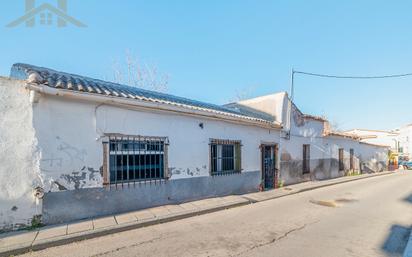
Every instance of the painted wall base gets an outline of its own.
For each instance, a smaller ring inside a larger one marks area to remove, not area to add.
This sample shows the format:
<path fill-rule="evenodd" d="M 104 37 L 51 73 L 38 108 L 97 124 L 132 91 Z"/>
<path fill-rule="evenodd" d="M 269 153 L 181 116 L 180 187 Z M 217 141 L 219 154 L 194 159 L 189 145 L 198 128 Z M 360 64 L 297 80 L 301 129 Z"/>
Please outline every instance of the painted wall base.
<path fill-rule="evenodd" d="M 131 211 L 169 204 L 174 204 L 211 197 L 222 196 L 234 194 L 241 194 L 258 191 L 259 185 L 261 181 L 261 174 L 259 170 L 252 172 L 246 172 L 225 176 L 203 177 L 198 177 L 172 180 L 154 183 L 145 183 L 128 186 L 107 189 L 103 188 L 97 188 L 52 192 L 45 194 L 43 201 L 43 217 L 42 222 L 48 225 L 68 222 L 83 219 Z"/>
<path fill-rule="evenodd" d="M 323 180 L 335 178 L 344 176 L 349 170 L 349 159 L 344 159 L 344 170 L 340 171 L 339 168 L 339 160 L 334 158 L 330 158 L 326 159 L 310 159 L 310 173 L 303 174 L 303 161 L 299 160 L 287 161 L 282 161 L 280 171 L 281 169 L 280 179 L 284 185 L 288 185 L 295 184 L 308 181 L 319 180 Z M 373 173 L 385 171 L 387 167 L 385 162 L 374 162 L 362 163 L 356 162 L 354 170 L 363 173 Z"/>

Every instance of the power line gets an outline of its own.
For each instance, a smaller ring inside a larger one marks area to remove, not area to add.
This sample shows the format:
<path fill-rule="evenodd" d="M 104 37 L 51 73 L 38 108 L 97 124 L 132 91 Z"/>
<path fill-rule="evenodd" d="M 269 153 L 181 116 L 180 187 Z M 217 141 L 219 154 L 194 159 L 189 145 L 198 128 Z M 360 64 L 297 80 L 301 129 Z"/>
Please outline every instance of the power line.
<path fill-rule="evenodd" d="M 291 79 L 291 97 L 289 102 L 289 106 L 288 110 L 289 114 L 289 121 L 291 124 L 291 105 L 294 100 L 294 76 L 295 74 L 299 74 L 318 77 L 324 78 L 345 79 L 381 79 L 394 78 L 398 78 L 412 76 L 412 73 L 396 74 L 385 75 L 375 76 L 345 76 L 337 75 L 323 74 L 307 72 L 294 70 L 292 68 Z M 289 134 L 290 132 L 290 126 L 289 128 Z"/>
<path fill-rule="evenodd" d="M 412 73 L 396 74 L 385 75 L 375 76 L 345 76 L 337 75 L 325 74 L 306 72 L 302 71 L 292 70 L 291 83 L 291 98 L 293 101 L 294 97 L 294 76 L 295 74 L 299 74 L 318 77 L 324 78 L 345 79 L 379 79 L 398 78 L 412 76 Z"/>
<path fill-rule="evenodd" d="M 385 75 L 377 76 L 344 76 L 325 74 L 321 74 L 308 72 L 300 71 L 293 70 L 292 72 L 296 74 L 300 74 L 312 76 L 328 78 L 345 79 L 379 79 L 392 78 L 396 78 L 403 77 L 412 76 L 412 73 L 398 74 Z"/>

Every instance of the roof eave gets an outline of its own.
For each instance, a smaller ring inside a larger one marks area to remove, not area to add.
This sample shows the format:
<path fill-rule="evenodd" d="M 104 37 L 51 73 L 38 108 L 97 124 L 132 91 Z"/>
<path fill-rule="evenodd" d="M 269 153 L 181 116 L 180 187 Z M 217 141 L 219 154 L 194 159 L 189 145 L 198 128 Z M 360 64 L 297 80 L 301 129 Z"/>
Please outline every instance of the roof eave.
<path fill-rule="evenodd" d="M 332 132 L 328 132 L 324 134 L 325 137 L 329 137 L 333 136 L 338 137 L 350 139 L 357 141 L 361 140 L 360 139 L 359 137 L 350 135 L 345 135 L 340 133 Z"/>
<path fill-rule="evenodd" d="M 224 114 L 217 112 L 202 110 L 201 109 L 175 105 L 171 103 L 166 103 L 146 101 L 138 99 L 131 99 L 105 95 L 99 95 L 91 93 L 64 89 L 53 88 L 46 85 L 26 82 L 27 88 L 43 94 L 57 96 L 62 96 L 64 97 L 81 99 L 91 101 L 107 103 L 108 104 L 133 106 L 139 108 L 161 111 L 178 113 L 191 116 L 199 116 L 231 122 L 238 123 L 245 125 L 251 125 L 259 127 L 279 130 L 283 128 L 280 123 L 261 120 L 245 117 L 238 115 Z"/>

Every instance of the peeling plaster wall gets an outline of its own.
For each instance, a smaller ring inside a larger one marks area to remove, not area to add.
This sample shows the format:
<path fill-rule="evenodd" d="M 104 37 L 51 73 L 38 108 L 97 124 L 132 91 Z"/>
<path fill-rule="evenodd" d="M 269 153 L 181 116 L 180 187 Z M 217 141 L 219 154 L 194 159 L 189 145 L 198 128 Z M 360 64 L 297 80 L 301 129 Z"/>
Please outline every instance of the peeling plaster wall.
<path fill-rule="evenodd" d="M 105 134 L 114 133 L 129 135 L 155 136 L 168 137 L 169 142 L 168 151 L 168 164 L 170 181 L 184 179 L 186 186 L 187 192 L 178 194 L 179 201 L 183 201 L 185 195 L 195 195 L 197 189 L 193 186 L 190 178 L 202 178 L 203 192 L 210 190 L 209 194 L 202 193 L 204 198 L 214 193 L 258 191 L 260 182 L 261 156 L 260 147 L 261 143 L 278 143 L 280 139 L 279 131 L 231 123 L 218 120 L 186 116 L 170 113 L 134 109 L 130 107 L 117 107 L 112 105 L 69 99 L 63 97 L 42 95 L 38 103 L 34 104 L 34 126 L 37 132 L 38 146 L 41 153 L 40 169 L 43 176 L 46 195 L 43 201 L 43 213 L 45 222 L 57 220 L 62 208 L 69 212 L 69 217 L 80 217 L 72 213 L 76 209 L 73 205 L 67 206 L 58 200 L 61 192 L 67 192 L 67 197 L 78 197 L 67 201 L 72 204 L 79 203 L 77 210 L 88 214 L 81 206 L 94 206 L 98 201 L 92 202 L 86 195 L 89 189 L 98 189 L 103 187 L 102 171 L 103 159 L 103 149 L 102 142 Z M 218 181 L 230 181 L 225 179 L 211 177 L 209 173 L 209 142 L 211 138 L 220 139 L 241 140 L 242 146 L 242 172 L 245 176 L 236 177 L 238 182 L 227 185 L 226 192 L 214 187 Z M 167 197 L 159 190 L 150 199 L 154 205 L 167 202 Z M 106 208 L 104 213 L 115 213 L 118 208 L 114 205 Z M 167 190 L 175 184 L 168 183 L 162 186 Z M 142 188 L 136 188 L 133 192 L 138 196 L 141 192 Z M 119 199 L 121 192 L 112 195 Z M 132 207 L 138 207 L 142 205 L 130 205 L 128 211 Z M 242 178 L 250 180 L 241 183 Z M 130 190 L 123 197 L 128 197 Z M 115 202 L 107 199 L 108 203 Z M 198 124 L 203 123 L 203 128 Z M 73 194 L 68 193 L 73 190 Z"/>
<path fill-rule="evenodd" d="M 33 114 L 30 100 L 29 91 L 24 88 L 24 82 L 5 78 L 0 78 L 0 168 L 0 232 L 24 227 L 30 224 L 33 217 L 40 213 L 41 207 L 37 205 L 33 196 L 33 189 L 38 186 L 42 186 L 42 180 L 39 169 L 39 162 L 40 156 L 36 146 L 35 132 L 32 123 Z"/>
<path fill-rule="evenodd" d="M 352 139 L 333 136 L 323 137 L 324 126 L 324 122 L 310 119 L 305 119 L 298 109 L 294 108 L 292 113 L 291 134 L 290 140 L 282 139 L 280 153 L 280 179 L 285 185 L 298 183 L 313 180 L 320 180 L 334 178 L 344 176 L 350 169 L 350 149 L 354 149 L 354 171 L 361 171 L 365 173 L 378 172 L 382 171 L 386 169 L 387 155 L 387 148 L 379 147 L 364 144 Z M 303 175 L 303 144 L 310 144 L 310 173 Z M 339 170 L 339 149 L 344 148 L 344 171 Z"/>
<path fill-rule="evenodd" d="M 38 141 L 38 146 L 41 153 L 40 168 L 41 172 L 44 177 L 44 188 L 46 192 L 53 191 L 72 190 L 76 189 L 98 187 L 102 186 L 103 181 L 100 169 L 102 165 L 102 145 L 101 141 L 97 140 L 98 136 L 94 127 L 94 107 L 86 104 L 74 102 L 72 103 L 60 102 L 58 99 L 42 96 L 39 102 L 34 105 L 34 124 Z"/>
<path fill-rule="evenodd" d="M 116 133 L 128 135 L 157 136 L 168 137 L 170 144 L 168 150 L 168 166 L 172 183 L 163 186 L 163 191 L 149 190 L 150 194 L 160 192 L 150 197 L 151 203 L 158 204 L 167 203 L 170 191 L 177 201 L 184 201 L 187 195 L 198 190 L 188 178 L 197 178 L 203 190 L 196 198 L 211 196 L 208 192 L 220 194 L 248 192 L 258 190 L 261 172 L 261 153 L 259 147 L 262 143 L 280 143 L 280 178 L 286 185 L 308 180 L 334 178 L 345 174 L 338 167 L 338 148 L 345 148 L 345 171 L 349 166 L 349 148 L 355 149 L 355 166 L 366 172 L 375 172 L 386 168 L 386 149 L 363 144 L 352 140 L 338 137 L 323 137 L 323 122 L 303 118 L 301 113 L 296 110 L 293 114 L 291 140 L 280 139 L 279 131 L 237 124 L 211 119 L 185 116 L 171 113 L 137 110 L 130 107 L 116 107 L 111 105 L 43 95 L 34 104 L 30 103 L 30 94 L 24 87 L 23 82 L 0 78 L 0 111 L 5 114 L 0 117 L 0 164 L 0 229 L 20 226 L 29 224 L 34 215 L 46 213 L 49 220 L 57 221 L 62 209 L 73 217 L 89 215 L 86 209 L 93 204 L 93 197 L 86 198 L 90 189 L 103 190 L 102 168 L 103 156 L 102 140 L 105 133 Z M 230 177 L 218 178 L 209 176 L 209 142 L 211 138 L 219 139 L 242 140 L 242 176 L 236 176 L 236 183 L 230 183 Z M 311 173 L 302 175 L 302 144 L 311 144 Z M 42 206 L 35 204 L 32 191 L 37 185 L 45 189 L 46 195 Z M 117 190 L 113 197 L 113 203 L 131 194 L 138 195 L 141 189 L 136 189 L 123 194 Z M 280 105 L 285 110 L 285 95 L 276 106 L 277 116 L 286 116 L 278 113 Z M 116 211 L 116 203 L 104 209 L 106 214 Z M 184 186 L 188 191 L 175 191 L 175 185 Z M 137 205 L 132 208 L 148 207 L 145 205 Z M 222 190 L 221 185 L 226 183 L 228 187 Z M 99 207 L 93 206 L 97 216 Z M 111 197 L 110 191 L 104 197 Z M 65 202 L 72 204 L 68 207 Z"/>
<path fill-rule="evenodd" d="M 101 172 L 103 159 L 102 136 L 106 133 L 118 133 L 128 135 L 159 136 L 168 137 L 170 144 L 168 148 L 168 165 L 171 179 L 187 178 L 198 176 L 209 176 L 209 138 L 242 140 L 242 168 L 244 172 L 260 170 L 260 151 L 259 147 L 262 141 L 275 143 L 279 141 L 279 131 L 213 120 L 167 113 L 157 113 L 116 107 L 109 105 L 67 99 L 62 97 L 42 96 L 40 102 L 36 104 L 34 109 L 35 115 L 34 123 L 42 156 L 40 164 L 41 171 L 45 178 L 46 191 L 54 191 L 101 187 L 103 182 Z M 199 123 L 204 123 L 204 129 L 200 128 Z"/>
<path fill-rule="evenodd" d="M 360 162 L 361 169 L 363 173 L 370 173 L 379 172 L 387 170 L 388 156 L 388 148 L 384 148 L 366 144 L 361 143 L 359 144 L 361 164 Z"/>

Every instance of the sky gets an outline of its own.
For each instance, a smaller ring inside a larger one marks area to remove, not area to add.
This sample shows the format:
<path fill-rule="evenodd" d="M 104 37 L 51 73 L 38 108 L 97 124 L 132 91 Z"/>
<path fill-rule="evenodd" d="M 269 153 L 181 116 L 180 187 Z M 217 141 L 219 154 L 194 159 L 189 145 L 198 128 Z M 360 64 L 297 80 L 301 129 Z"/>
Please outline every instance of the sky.
<path fill-rule="evenodd" d="M 100 79 L 113 79 L 113 63 L 124 61 L 128 51 L 142 63 L 155 67 L 162 73 L 168 75 L 168 93 L 217 104 L 224 104 L 234 100 L 238 94 L 250 97 L 290 90 L 292 69 L 303 71 L 339 75 L 368 76 L 407 73 L 412 73 L 412 1 L 363 1 L 245 0 L 176 0 L 172 1 L 162 0 L 143 1 L 129 0 L 68 0 L 68 14 L 86 24 L 86 29 L 70 25 L 64 28 L 38 25 L 28 29 L 24 24 L 14 28 L 5 27 L 12 21 L 23 15 L 25 6 L 24 0 L 1 0 L 0 5 L 0 75 L 8 76 L 13 63 L 22 62 Z M 412 77 L 376 80 L 343 80 L 311 77 L 297 74 L 295 78 L 295 103 L 305 113 L 328 117 L 339 129 L 364 128 L 390 130 L 412 122 L 412 86 Z M 37 0 L 36 4 L 49 3 L 56 5 L 56 0 Z"/>

